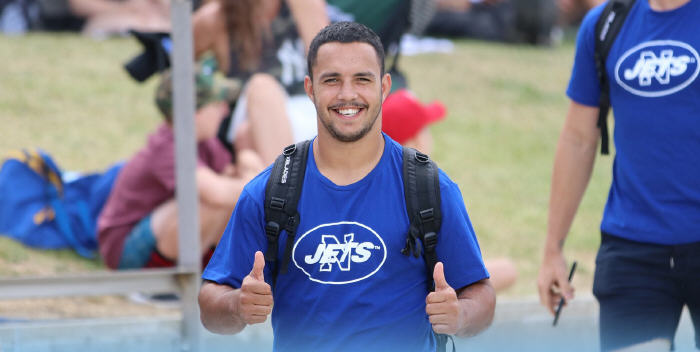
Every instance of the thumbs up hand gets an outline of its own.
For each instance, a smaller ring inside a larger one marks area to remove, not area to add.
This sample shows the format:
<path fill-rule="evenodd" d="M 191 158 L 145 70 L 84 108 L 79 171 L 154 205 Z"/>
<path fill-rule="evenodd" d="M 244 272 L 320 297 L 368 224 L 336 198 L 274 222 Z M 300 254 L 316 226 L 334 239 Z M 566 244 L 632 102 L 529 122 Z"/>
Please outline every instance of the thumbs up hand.
<path fill-rule="evenodd" d="M 439 261 L 435 266 L 433 276 L 435 284 L 435 291 L 428 294 L 426 298 L 426 312 L 432 325 L 434 332 L 445 334 L 454 334 L 458 332 L 458 327 L 464 325 L 458 320 L 463 316 L 460 312 L 460 306 L 456 292 L 447 282 L 445 278 L 443 264 Z"/>
<path fill-rule="evenodd" d="M 252 270 L 243 280 L 240 290 L 240 296 L 238 302 L 238 312 L 246 324 L 254 324 L 264 322 L 272 310 L 273 304 L 273 298 L 270 285 L 265 282 L 263 273 L 265 264 L 264 254 L 258 250 L 255 254 L 255 258 Z"/>

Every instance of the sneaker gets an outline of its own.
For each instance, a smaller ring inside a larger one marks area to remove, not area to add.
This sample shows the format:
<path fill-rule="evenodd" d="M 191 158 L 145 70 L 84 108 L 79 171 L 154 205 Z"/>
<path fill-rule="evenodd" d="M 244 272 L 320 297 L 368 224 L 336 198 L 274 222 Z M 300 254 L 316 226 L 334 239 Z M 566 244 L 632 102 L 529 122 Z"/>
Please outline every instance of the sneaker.
<path fill-rule="evenodd" d="M 129 300 L 135 303 L 144 304 L 149 304 L 157 307 L 164 308 L 175 308 L 179 307 L 180 303 L 180 299 L 178 294 L 173 293 L 157 293 L 153 294 L 141 292 L 135 292 L 128 295 Z"/>

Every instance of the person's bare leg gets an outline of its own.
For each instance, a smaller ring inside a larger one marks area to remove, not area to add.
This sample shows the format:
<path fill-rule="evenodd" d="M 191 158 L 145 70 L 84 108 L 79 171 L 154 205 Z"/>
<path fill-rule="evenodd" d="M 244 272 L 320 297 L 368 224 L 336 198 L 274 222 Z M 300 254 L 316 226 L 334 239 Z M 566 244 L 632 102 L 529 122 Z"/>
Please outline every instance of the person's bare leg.
<path fill-rule="evenodd" d="M 169 259 L 176 259 L 178 254 L 177 219 L 177 203 L 175 199 L 171 199 L 157 207 L 151 214 L 151 229 L 156 239 L 156 248 L 160 253 Z"/>
<path fill-rule="evenodd" d="M 266 166 L 260 157 L 257 153 L 250 149 L 237 150 L 237 162 L 236 164 L 237 176 L 243 179 L 246 183 L 262 171 Z"/>
<path fill-rule="evenodd" d="M 200 207 L 201 249 L 204 254 L 211 248 L 217 245 L 233 212 L 233 208 L 216 206 L 201 202 Z"/>
<path fill-rule="evenodd" d="M 237 154 L 243 150 L 255 149 L 255 145 L 253 143 L 253 139 L 251 135 L 250 122 L 244 119 L 237 128 L 234 138 L 235 142 L 234 145 Z"/>
<path fill-rule="evenodd" d="M 253 143 L 264 164 L 267 165 L 271 164 L 287 145 L 293 143 L 293 138 L 291 126 L 286 109 L 287 96 L 281 84 L 272 76 L 268 74 L 254 74 L 247 84 L 247 118 Z"/>
<path fill-rule="evenodd" d="M 514 264 L 510 259 L 504 258 L 497 258 L 495 259 L 485 260 L 485 265 L 491 276 L 490 280 L 496 292 L 499 292 L 513 285 L 517 278 L 517 270 Z"/>
<path fill-rule="evenodd" d="M 178 256 L 177 206 L 175 198 L 161 205 L 152 213 L 151 222 L 152 230 L 156 239 L 156 247 L 161 254 L 167 258 L 172 260 L 176 260 Z M 201 201 L 199 205 L 200 239 L 200 249 L 203 254 L 218 243 L 232 212 L 233 208 L 213 206 Z"/>

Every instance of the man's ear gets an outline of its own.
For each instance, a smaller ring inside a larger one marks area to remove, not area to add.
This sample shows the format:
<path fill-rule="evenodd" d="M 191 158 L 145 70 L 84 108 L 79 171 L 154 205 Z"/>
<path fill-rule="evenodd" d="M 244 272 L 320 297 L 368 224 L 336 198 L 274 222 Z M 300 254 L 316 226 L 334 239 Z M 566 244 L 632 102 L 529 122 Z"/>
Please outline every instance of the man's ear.
<path fill-rule="evenodd" d="M 385 73 L 383 77 L 382 78 L 382 83 L 381 81 L 382 87 L 382 103 L 386 98 L 391 90 L 392 81 L 391 80 L 391 76 L 389 73 Z"/>
<path fill-rule="evenodd" d="M 312 81 L 309 75 L 306 75 L 304 81 L 304 89 L 308 97 L 313 101 L 313 90 Z"/>

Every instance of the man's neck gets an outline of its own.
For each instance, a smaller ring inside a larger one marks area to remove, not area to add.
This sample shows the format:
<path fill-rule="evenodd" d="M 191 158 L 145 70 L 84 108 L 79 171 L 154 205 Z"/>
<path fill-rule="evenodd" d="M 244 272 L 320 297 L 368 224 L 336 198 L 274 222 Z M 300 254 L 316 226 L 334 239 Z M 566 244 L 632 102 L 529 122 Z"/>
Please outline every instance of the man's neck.
<path fill-rule="evenodd" d="M 648 0 L 650 6 L 653 10 L 658 11 L 668 11 L 676 9 L 682 6 L 691 0 Z"/>
<path fill-rule="evenodd" d="M 354 183 L 360 180 L 373 170 L 381 158 L 384 150 L 384 139 L 382 134 L 371 130 L 367 135 L 354 143 L 340 142 L 326 133 L 319 133 L 318 137 L 314 140 L 313 152 L 316 164 L 320 173 L 337 185 L 346 185 Z"/>

